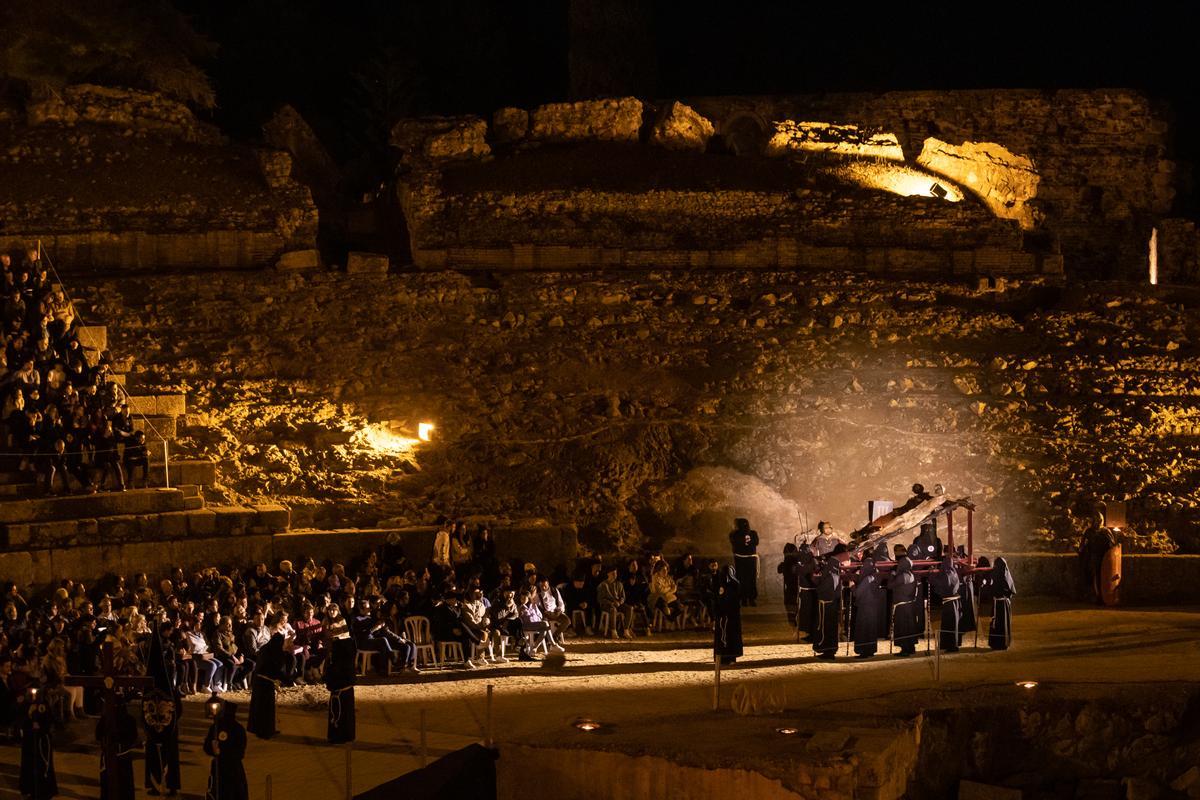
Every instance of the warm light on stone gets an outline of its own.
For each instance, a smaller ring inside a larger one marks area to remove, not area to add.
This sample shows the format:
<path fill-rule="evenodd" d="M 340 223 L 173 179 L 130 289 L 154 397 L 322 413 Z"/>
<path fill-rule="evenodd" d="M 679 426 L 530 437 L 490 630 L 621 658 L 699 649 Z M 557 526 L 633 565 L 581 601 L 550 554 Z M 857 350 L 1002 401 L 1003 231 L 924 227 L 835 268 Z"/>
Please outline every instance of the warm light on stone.
<path fill-rule="evenodd" d="M 847 162 L 829 170 L 830 174 L 857 184 L 865 188 L 879 189 L 903 196 L 918 196 L 939 198 L 951 202 L 960 202 L 964 195 L 958 187 L 936 175 L 886 160 L 847 161 Z"/>
<path fill-rule="evenodd" d="M 431 440 L 433 431 L 435 427 L 433 423 L 425 422 L 418 423 L 418 438 L 420 441 L 427 442 Z"/>
<path fill-rule="evenodd" d="M 383 424 L 375 424 L 362 429 L 352 437 L 352 442 L 381 453 L 394 454 L 409 453 L 420 440 L 399 435 L 393 432 Z"/>

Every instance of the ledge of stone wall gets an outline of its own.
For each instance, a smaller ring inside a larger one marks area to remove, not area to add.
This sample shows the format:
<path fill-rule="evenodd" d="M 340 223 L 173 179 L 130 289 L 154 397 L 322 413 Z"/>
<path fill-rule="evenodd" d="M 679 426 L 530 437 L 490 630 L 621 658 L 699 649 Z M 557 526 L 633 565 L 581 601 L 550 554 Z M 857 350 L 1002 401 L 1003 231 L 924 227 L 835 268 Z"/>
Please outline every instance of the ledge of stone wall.
<path fill-rule="evenodd" d="M 1200 604 L 1200 555 L 1135 555 L 1123 555 L 1122 565 L 1121 602 L 1130 605 Z M 1032 553 L 1003 554 L 1013 573 L 1018 596 L 1049 596 L 1075 600 L 1086 600 L 1079 558 L 1074 554 Z"/>

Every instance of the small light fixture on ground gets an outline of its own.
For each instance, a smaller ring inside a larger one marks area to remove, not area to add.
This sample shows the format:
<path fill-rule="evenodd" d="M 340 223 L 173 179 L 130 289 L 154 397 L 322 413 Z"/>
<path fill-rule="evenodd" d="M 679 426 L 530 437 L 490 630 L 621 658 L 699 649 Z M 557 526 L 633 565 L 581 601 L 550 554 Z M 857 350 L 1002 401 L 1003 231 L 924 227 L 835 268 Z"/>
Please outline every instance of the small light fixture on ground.
<path fill-rule="evenodd" d="M 790 736 L 795 735 L 799 732 L 797 728 L 793 727 L 781 727 L 776 729 L 776 733 L 781 735 Z"/>
<path fill-rule="evenodd" d="M 427 422 L 420 422 L 418 425 L 418 440 L 426 442 L 431 441 L 432 433 L 435 427 L 433 423 Z"/>
<path fill-rule="evenodd" d="M 598 730 L 602 727 L 600 723 L 594 720 L 588 719 L 579 719 L 574 722 L 574 727 L 583 732 L 594 732 Z"/>
<path fill-rule="evenodd" d="M 1017 681 L 1016 685 L 1022 688 L 1026 689 L 1031 690 L 1035 688 L 1039 685 L 1037 681 L 1028 680 Z"/>

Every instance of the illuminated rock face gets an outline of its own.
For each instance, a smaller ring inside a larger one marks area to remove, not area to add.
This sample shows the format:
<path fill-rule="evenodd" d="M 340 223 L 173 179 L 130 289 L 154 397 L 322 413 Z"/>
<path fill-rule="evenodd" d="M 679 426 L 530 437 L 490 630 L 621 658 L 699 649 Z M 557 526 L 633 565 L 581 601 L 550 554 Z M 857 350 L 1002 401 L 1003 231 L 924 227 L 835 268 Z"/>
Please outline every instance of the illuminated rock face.
<path fill-rule="evenodd" d="M 702 152 L 706 149 L 709 140 L 714 134 L 714 127 L 711 122 L 685 104 L 676 101 L 669 104 L 660 114 L 651 131 L 650 143 L 674 150 L 690 150 Z"/>
<path fill-rule="evenodd" d="M 642 123 L 643 106 L 640 100 L 630 97 L 623 98 L 548 104 L 535 108 L 530 114 L 530 139 L 557 142 L 588 140 L 611 141 L 637 141 Z"/>
<path fill-rule="evenodd" d="M 957 183 L 978 196 L 1000 218 L 1016 220 L 1025 231 L 1035 228 L 1038 222 L 1038 215 L 1029 202 L 1036 197 L 1040 179 L 1032 161 L 1027 157 L 1010 152 L 1002 145 L 990 142 L 965 142 L 956 146 L 931 137 L 926 139 L 917 161 L 922 166 Z"/>
<path fill-rule="evenodd" d="M 904 161 L 904 153 L 894 133 L 875 131 L 851 124 L 836 124 L 825 122 L 784 120 L 775 124 L 775 130 L 767 145 L 766 155 L 775 156 L 791 153 L 822 152 L 869 158 L 880 158 L 896 161 Z"/>
<path fill-rule="evenodd" d="M 487 125 L 483 119 L 473 116 L 462 116 L 402 120 L 391 130 L 390 143 L 410 157 L 424 158 L 434 162 L 451 161 L 487 157 L 491 151 L 486 141 Z"/>

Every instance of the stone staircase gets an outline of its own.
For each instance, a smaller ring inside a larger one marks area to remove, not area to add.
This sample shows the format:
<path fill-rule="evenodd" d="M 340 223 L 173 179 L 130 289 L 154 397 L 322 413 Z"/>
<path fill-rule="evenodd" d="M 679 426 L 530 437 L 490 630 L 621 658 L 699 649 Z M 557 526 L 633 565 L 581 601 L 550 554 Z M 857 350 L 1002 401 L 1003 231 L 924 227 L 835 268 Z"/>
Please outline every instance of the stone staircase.
<path fill-rule="evenodd" d="M 202 490 L 215 482 L 215 463 L 207 460 L 170 458 L 168 469 L 164 471 L 164 445 L 173 442 L 187 407 L 184 394 L 128 395 L 135 428 L 145 431 L 150 458 L 149 489 L 46 496 L 31 472 L 19 470 L 20 456 L 0 454 L 0 577 L 38 584 L 67 577 L 93 580 L 108 571 L 154 571 L 195 558 L 191 553 L 209 555 L 213 564 L 240 548 L 227 538 L 279 533 L 290 528 L 290 511 L 279 505 L 239 506 L 206 504 Z M 107 345 L 107 329 L 103 326 L 82 327 L 80 334 L 88 359 L 94 365 Z M 115 360 L 112 379 L 124 387 L 133 359 Z"/>

